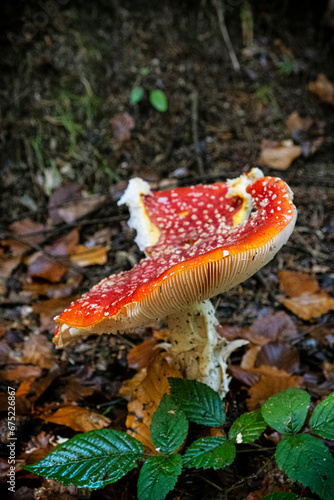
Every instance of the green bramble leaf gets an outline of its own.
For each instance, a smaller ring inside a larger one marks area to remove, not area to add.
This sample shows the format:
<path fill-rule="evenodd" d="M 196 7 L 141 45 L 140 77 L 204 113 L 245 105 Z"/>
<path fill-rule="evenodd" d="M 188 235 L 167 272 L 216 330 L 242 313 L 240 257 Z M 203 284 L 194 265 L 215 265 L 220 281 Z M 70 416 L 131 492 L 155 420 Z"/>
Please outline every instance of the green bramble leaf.
<path fill-rule="evenodd" d="M 334 393 L 332 393 L 316 406 L 310 419 L 309 424 L 313 432 L 318 435 L 324 438 L 334 440 Z"/>
<path fill-rule="evenodd" d="M 97 489 L 117 481 L 131 470 L 137 466 L 137 461 L 143 457 L 144 446 L 137 440 L 124 432 L 108 429 L 101 430 L 93 430 L 83 434 L 77 435 L 59 446 L 45 458 L 36 464 L 23 466 L 24 469 L 50 479 L 55 479 L 67 485 L 71 484 L 90 489 Z"/>
<path fill-rule="evenodd" d="M 312 492 L 317 494 L 324 500 L 334 500 L 334 460 L 329 450 L 324 443 L 313 436 L 306 434 L 298 434 L 291 436 L 287 436 L 278 444 L 275 455 L 278 467 L 284 471 L 292 481 L 297 481 L 306 487 L 310 488 Z"/>
<path fill-rule="evenodd" d="M 230 429 L 229 434 L 229 440 L 233 442 L 239 444 L 244 443 L 249 443 L 255 441 L 265 430 L 267 425 L 263 418 L 260 410 L 256 410 L 251 412 L 241 415 L 233 424 Z"/>
<path fill-rule="evenodd" d="M 157 409 L 153 414 L 150 428 L 152 441 L 158 452 L 165 454 L 170 454 L 176 451 L 184 442 L 187 436 L 188 428 L 189 425 L 185 415 L 170 395 L 165 394 L 162 399 Z"/>
<path fill-rule="evenodd" d="M 164 112 L 167 111 L 168 107 L 167 100 L 165 94 L 160 90 L 154 90 L 152 91 L 151 91 L 149 96 L 152 106 L 160 112 Z"/>
<path fill-rule="evenodd" d="M 282 392 L 270 397 L 262 407 L 261 412 L 264 419 L 267 423 L 269 425 L 277 431 L 283 433 L 296 433 L 301 429 L 305 421 L 310 402 L 310 395 L 305 391 L 295 387 L 290 387 Z"/>
<path fill-rule="evenodd" d="M 207 469 L 212 468 L 216 470 L 231 464 L 234 460 L 236 455 L 236 449 L 234 444 L 223 437 L 217 436 L 207 436 L 199 439 L 192 443 L 183 456 L 183 465 L 189 468 L 193 467 L 198 469 L 199 468 Z"/>
<path fill-rule="evenodd" d="M 133 105 L 137 103 L 143 98 L 144 94 L 144 89 L 141 87 L 135 87 L 137 88 L 133 88 L 130 95 L 130 104 Z"/>
<path fill-rule="evenodd" d="M 217 392 L 205 384 L 197 381 L 177 378 L 170 378 L 168 379 L 170 386 L 170 393 L 172 397 L 180 406 L 188 419 L 189 420 L 198 424 L 214 427 L 224 425 L 226 417 L 224 410 L 224 406 Z"/>
<path fill-rule="evenodd" d="M 162 456 L 151 457 L 146 460 L 140 472 L 137 487 L 138 500 L 162 500 L 166 497 L 167 493 L 173 489 L 182 470 L 182 457 L 177 454 L 168 457 Z"/>

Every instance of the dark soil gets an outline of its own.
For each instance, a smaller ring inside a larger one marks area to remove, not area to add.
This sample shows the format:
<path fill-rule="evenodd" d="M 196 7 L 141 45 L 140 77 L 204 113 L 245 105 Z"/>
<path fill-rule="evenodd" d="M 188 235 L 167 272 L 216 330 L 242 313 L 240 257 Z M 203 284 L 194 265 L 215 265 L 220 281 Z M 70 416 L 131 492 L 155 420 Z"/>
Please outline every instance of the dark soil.
<path fill-rule="evenodd" d="M 125 224 L 127 214 L 116 206 L 116 202 L 130 177 L 139 176 L 152 183 L 154 189 L 213 182 L 235 177 L 257 165 L 263 139 L 282 140 L 291 138 L 286 119 L 294 111 L 323 125 L 325 141 L 314 155 L 299 156 L 285 172 L 263 167 L 264 174 L 282 177 L 293 189 L 299 214 L 296 230 L 278 256 L 253 278 L 221 298 L 217 311 L 222 322 L 230 325 L 249 326 L 266 308 L 283 309 L 277 299 L 277 270 L 284 269 L 316 273 L 321 289 L 332 292 L 334 273 L 334 174 L 333 165 L 334 111 L 315 100 L 306 86 L 322 72 L 334 82 L 333 48 L 334 33 L 325 21 L 326 2 L 253 2 L 254 43 L 249 51 L 243 47 L 240 17 L 240 1 L 226 0 L 226 23 L 241 66 L 240 72 L 234 71 L 219 28 L 217 13 L 210 1 L 172 1 L 162 2 L 103 0 L 84 2 L 57 0 L 53 2 L 14 2 L 1 4 L 1 110 L 0 133 L 1 163 L 1 238 L 6 236 L 9 223 L 27 218 L 46 223 L 48 200 L 56 178 L 63 183 L 78 183 L 86 192 L 107 194 L 105 206 L 79 226 L 82 239 L 109 225 L 115 229 L 107 264 L 86 269 L 78 293 L 82 293 L 108 274 L 129 268 L 141 257 Z M 270 453 L 245 454 L 232 466 L 220 474 L 185 472 L 168 498 L 191 499 L 242 499 L 261 486 Z M 81 364 L 96 367 L 107 351 L 109 358 L 102 372 L 96 371 L 107 394 L 116 401 L 120 383 L 132 374 L 126 364 L 128 345 L 121 339 L 98 338 L 90 343 L 91 349 L 78 355 L 73 347 L 58 356 L 72 359 L 62 376 L 69 376 Z M 26 487 L 17 498 L 52 498 L 131 499 L 136 497 L 136 475 L 134 471 L 116 485 L 91 494 L 66 488 L 56 491 L 53 484 L 27 475 L 17 476 L 17 489 Z M 303 340 L 298 347 L 305 372 L 320 373 L 323 360 L 334 362 L 332 348 Z M 129 112 L 136 122 L 129 141 L 120 142 L 115 139 L 110 121 L 117 113 Z M 60 427 L 34 419 L 30 424 L 25 415 L 22 419 L 20 439 L 25 442 L 42 430 L 54 432 Z M 15 323 L 15 304 L 6 299 L 0 304 L 2 317 L 24 336 L 28 333 L 24 326 Z M 153 89 L 161 89 L 168 99 L 168 110 L 162 114 L 151 106 L 148 96 Z M 232 393 L 237 399 L 229 404 L 237 414 L 245 410 L 245 393 L 238 382 L 233 382 Z M 122 399 L 112 410 L 113 427 L 124 429 L 126 405 Z M 6 297 L 20 289 L 20 274 L 27 272 L 23 264 L 6 283 Z M 144 98 L 139 104 L 130 105 L 130 91 L 139 84 L 145 88 Z M 305 340 L 314 324 L 293 318 Z M 317 326 L 334 327 L 333 314 L 328 313 L 316 321 Z M 46 236 L 45 243 L 67 230 L 60 225 L 56 233 L 51 230 Z M 85 406 L 107 403 L 105 397 L 98 401 L 87 398 Z M 278 471 L 275 479 L 281 486 L 286 481 Z M 57 398 L 57 387 L 46 399 Z M 127 338 L 136 343 L 139 339 L 130 333 Z M 141 68 L 148 68 L 148 75 L 141 75 Z M 235 485 L 247 475 L 240 488 Z M 150 333 L 143 330 L 141 340 Z M 52 331 L 44 333 L 52 340 Z"/>

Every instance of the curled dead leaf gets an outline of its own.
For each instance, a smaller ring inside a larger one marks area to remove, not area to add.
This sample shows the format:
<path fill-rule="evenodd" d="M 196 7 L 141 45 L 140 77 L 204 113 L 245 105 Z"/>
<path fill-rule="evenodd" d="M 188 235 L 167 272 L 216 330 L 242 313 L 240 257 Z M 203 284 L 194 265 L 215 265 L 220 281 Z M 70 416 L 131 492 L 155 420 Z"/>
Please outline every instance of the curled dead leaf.
<path fill-rule="evenodd" d="M 73 253 L 70 257 L 70 262 L 80 267 L 85 267 L 93 265 L 104 265 L 107 261 L 107 253 L 110 247 L 97 245 L 89 248 L 84 245 L 78 245 Z"/>
<path fill-rule="evenodd" d="M 263 140 L 261 146 L 261 153 L 259 161 L 260 163 L 272 168 L 279 170 L 285 170 L 289 168 L 294 159 L 300 156 L 301 152 L 301 146 L 294 145 L 291 140 L 281 141 L 273 141 Z"/>
<path fill-rule="evenodd" d="M 309 91 L 313 94 L 324 104 L 334 107 L 334 86 L 332 82 L 327 78 L 325 74 L 320 73 L 316 81 L 309 82 L 308 87 Z"/>

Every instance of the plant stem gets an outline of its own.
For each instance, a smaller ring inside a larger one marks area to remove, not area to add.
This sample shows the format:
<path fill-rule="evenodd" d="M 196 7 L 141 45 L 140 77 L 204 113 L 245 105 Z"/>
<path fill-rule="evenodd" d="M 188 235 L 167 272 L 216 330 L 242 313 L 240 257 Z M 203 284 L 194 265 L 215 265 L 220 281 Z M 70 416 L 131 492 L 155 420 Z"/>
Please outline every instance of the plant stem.
<path fill-rule="evenodd" d="M 213 0 L 213 4 L 215 8 L 217 13 L 219 26 L 225 43 L 227 49 L 233 66 L 234 70 L 238 72 L 240 71 L 240 65 L 235 52 L 226 26 L 222 0 Z"/>

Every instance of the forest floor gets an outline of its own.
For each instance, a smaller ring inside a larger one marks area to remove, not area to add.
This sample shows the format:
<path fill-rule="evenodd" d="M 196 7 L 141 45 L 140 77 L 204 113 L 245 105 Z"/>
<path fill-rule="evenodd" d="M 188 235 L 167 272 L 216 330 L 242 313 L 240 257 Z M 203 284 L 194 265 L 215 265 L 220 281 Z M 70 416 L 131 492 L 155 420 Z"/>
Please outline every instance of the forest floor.
<path fill-rule="evenodd" d="M 15 2 L 0 6 L 4 10 L 0 82 L 1 119 L 0 126 L 1 179 L 0 214 L 0 375 L 1 379 L 0 416 L 2 499 L 7 497 L 7 386 L 16 390 L 16 499 L 136 499 L 136 470 L 117 483 L 95 492 L 65 486 L 19 469 L 22 464 L 37 462 L 65 438 L 93 428 L 108 427 L 126 431 L 127 401 L 119 396 L 121 384 L 135 373 L 126 360 L 132 347 L 151 337 L 153 325 L 119 336 L 92 337 L 62 351 L 53 347 L 54 316 L 107 275 L 130 269 L 143 256 L 134 243 L 134 232 L 127 227 L 128 212 L 116 205 L 130 178 L 139 175 L 156 190 L 223 181 L 260 166 L 265 175 L 281 176 L 292 188 L 299 218 L 293 235 L 272 262 L 247 281 L 213 301 L 224 335 L 252 337 L 250 346 L 237 350 L 229 362 L 233 379 L 227 403 L 233 418 L 258 407 L 272 394 L 293 384 L 308 389 L 313 404 L 334 391 L 334 317 L 333 313 L 334 247 L 334 99 L 333 32 L 326 23 L 321 6 L 284 2 L 255 2 L 251 20 L 240 19 L 241 2 L 226 1 L 226 22 L 241 70 L 234 70 L 222 36 L 220 21 L 213 2 L 177 2 L 111 1 L 81 2 L 56 0 L 52 3 Z M 240 454 L 234 464 L 218 472 L 187 471 L 167 499 L 258 499 L 273 491 L 292 491 L 316 499 L 311 492 L 291 483 L 277 468 L 268 451 L 268 440 L 264 436 L 254 451 Z M 150 104 L 150 91 L 162 90 L 169 108 L 161 113 Z M 136 104 L 129 103 L 133 87 L 143 87 L 144 97 Z M 252 348 L 258 351 L 251 365 L 245 354 Z M 286 298 L 295 298 L 294 307 Z"/>

